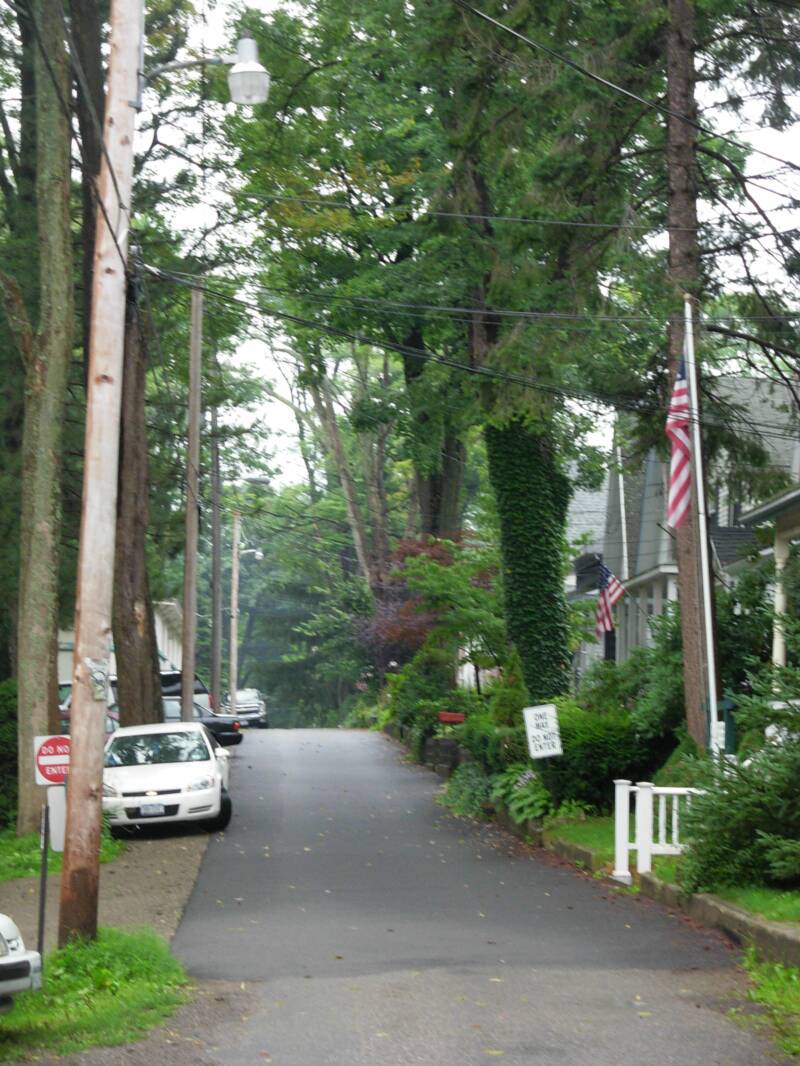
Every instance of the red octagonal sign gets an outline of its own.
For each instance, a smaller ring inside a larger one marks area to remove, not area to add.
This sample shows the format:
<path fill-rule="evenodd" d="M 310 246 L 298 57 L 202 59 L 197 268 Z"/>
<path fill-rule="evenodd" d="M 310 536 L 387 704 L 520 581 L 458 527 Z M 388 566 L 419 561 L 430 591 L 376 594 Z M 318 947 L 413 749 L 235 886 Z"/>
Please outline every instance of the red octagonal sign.
<path fill-rule="evenodd" d="M 34 741 L 36 783 L 42 785 L 63 785 L 68 774 L 70 758 L 70 736 L 58 735 L 50 736 L 37 736 Z"/>

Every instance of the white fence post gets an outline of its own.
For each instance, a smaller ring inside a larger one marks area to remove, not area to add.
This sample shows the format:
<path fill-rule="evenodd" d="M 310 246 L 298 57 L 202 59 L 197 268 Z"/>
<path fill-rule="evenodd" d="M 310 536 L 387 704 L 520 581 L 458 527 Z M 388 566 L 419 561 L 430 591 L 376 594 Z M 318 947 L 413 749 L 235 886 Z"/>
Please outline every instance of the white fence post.
<path fill-rule="evenodd" d="M 632 884 L 632 879 L 629 868 L 630 833 L 629 822 L 631 781 L 623 779 L 614 780 L 615 792 L 614 819 L 615 829 L 615 854 L 614 869 L 611 874 L 612 878 L 625 884 Z"/>
<path fill-rule="evenodd" d="M 637 782 L 636 816 L 635 823 L 637 858 L 637 873 L 650 873 L 652 868 L 653 836 L 653 783 L 645 782 Z"/>

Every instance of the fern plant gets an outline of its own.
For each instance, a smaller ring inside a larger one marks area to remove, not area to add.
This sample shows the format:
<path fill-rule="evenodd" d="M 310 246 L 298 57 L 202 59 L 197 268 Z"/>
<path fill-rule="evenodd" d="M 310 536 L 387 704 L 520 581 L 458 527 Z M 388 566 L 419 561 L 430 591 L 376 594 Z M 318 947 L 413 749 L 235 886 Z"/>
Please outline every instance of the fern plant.
<path fill-rule="evenodd" d="M 516 763 L 492 777 L 492 787 L 490 795 L 492 802 L 504 804 L 515 824 L 521 824 L 530 820 L 541 819 L 551 811 L 552 805 L 550 794 L 540 777 L 534 770 L 524 764 Z"/>

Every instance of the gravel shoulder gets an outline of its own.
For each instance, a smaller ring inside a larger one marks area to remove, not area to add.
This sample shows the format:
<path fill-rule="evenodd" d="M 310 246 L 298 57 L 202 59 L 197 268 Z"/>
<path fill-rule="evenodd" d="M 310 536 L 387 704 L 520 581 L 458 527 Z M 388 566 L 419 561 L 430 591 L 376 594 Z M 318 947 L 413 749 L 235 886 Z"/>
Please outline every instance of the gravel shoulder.
<path fill-rule="evenodd" d="M 101 866 L 100 887 L 99 925 L 125 928 L 148 927 L 171 940 L 178 926 L 208 844 L 208 833 L 191 829 L 183 832 L 173 830 L 170 836 L 153 833 L 146 837 L 130 841 L 125 851 L 115 861 Z M 27 947 L 35 947 L 38 927 L 39 879 L 34 877 L 0 883 L 0 912 L 9 914 L 20 928 Z M 60 873 L 48 877 L 45 952 L 56 946 L 60 881 Z"/>

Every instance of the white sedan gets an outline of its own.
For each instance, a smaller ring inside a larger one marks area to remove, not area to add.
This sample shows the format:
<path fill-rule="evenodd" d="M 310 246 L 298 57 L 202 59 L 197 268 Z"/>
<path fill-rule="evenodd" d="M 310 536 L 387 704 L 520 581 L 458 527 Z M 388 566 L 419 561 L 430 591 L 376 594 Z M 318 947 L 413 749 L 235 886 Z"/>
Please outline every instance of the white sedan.
<path fill-rule="evenodd" d="M 103 783 L 103 810 L 108 813 L 112 828 L 154 823 L 200 821 L 211 831 L 223 830 L 231 820 L 232 806 L 228 791 L 229 777 L 229 754 L 200 723 L 166 723 L 121 728 L 110 737 L 105 748 Z"/>
<path fill-rule="evenodd" d="M 11 1008 L 14 994 L 29 989 L 37 990 L 41 988 L 42 980 L 42 969 L 41 958 L 38 952 L 26 950 L 19 930 L 15 923 L 6 914 L 0 914 L 0 1013 L 4 1013 Z"/>

